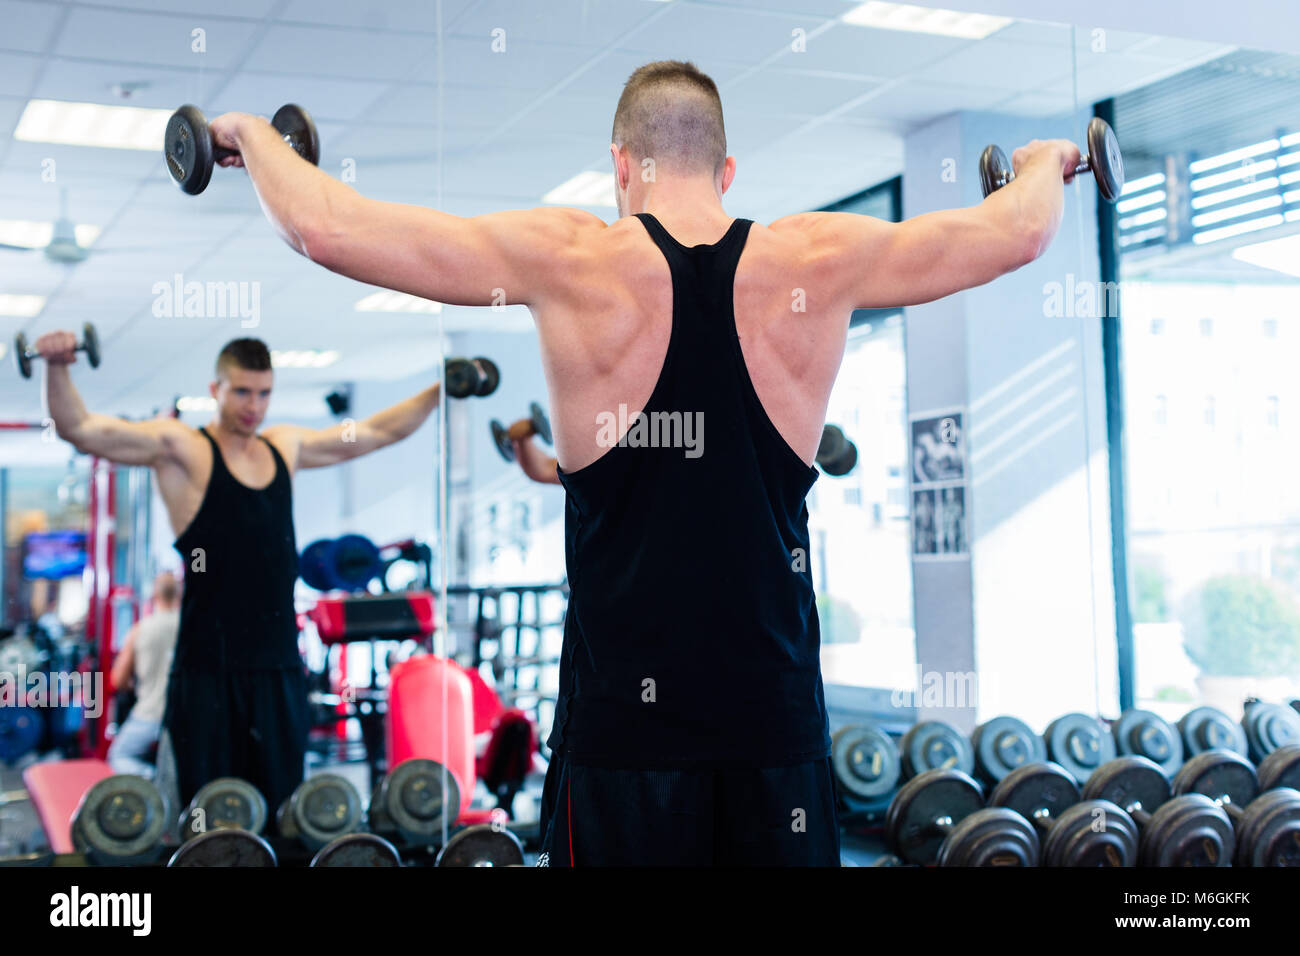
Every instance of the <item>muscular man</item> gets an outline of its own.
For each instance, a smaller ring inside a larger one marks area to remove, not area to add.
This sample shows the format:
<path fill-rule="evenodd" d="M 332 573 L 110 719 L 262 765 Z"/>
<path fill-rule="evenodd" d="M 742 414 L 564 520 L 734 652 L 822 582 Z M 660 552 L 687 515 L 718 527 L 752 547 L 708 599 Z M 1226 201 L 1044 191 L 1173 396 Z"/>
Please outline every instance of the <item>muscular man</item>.
<path fill-rule="evenodd" d="M 161 572 L 154 580 L 152 613 L 143 617 L 130 630 L 112 665 L 111 677 L 113 688 L 133 687 L 136 699 L 125 721 L 120 725 L 107 754 L 108 761 L 115 772 L 152 776 L 155 768 L 145 759 L 159 739 L 173 654 L 178 634 L 180 584 L 171 572 Z"/>
<path fill-rule="evenodd" d="M 34 346 L 48 360 L 47 403 L 58 434 L 83 453 L 154 470 L 186 571 L 178 640 L 167 695 L 158 762 L 159 778 L 184 807 L 202 784 L 221 776 L 241 777 L 259 788 L 274 809 L 302 781 L 309 720 L 306 676 L 298 650 L 293 590 L 299 564 L 292 515 L 292 477 L 297 470 L 332 465 L 384 448 L 412 434 L 439 403 L 437 385 L 347 428 L 342 424 L 319 431 L 292 425 L 272 426 L 259 433 L 269 402 L 274 378 L 269 351 L 261 341 L 247 338 L 230 341 L 219 353 L 210 391 L 218 406 L 212 423 L 197 430 L 169 417 L 133 423 L 87 411 L 72 383 L 68 367 L 74 360 L 75 335 L 68 331 L 43 335 Z"/>
<path fill-rule="evenodd" d="M 548 864 L 839 864 L 839 854 L 805 498 L 817 474 L 812 465 L 854 309 L 923 303 L 987 282 L 1040 255 L 1061 223 L 1064 180 L 1080 155 L 1068 141 L 1033 142 L 1013 153 L 1015 180 L 974 207 L 931 213 L 897 224 L 850 213 L 799 213 L 766 226 L 730 216 L 720 202 L 737 169 L 727 154 L 720 97 L 713 82 L 690 64 L 667 60 L 638 68 L 621 91 L 610 145 L 620 217 L 610 225 L 584 210 L 550 207 L 462 218 L 437 210 L 370 200 L 299 158 L 263 119 L 228 113 L 211 123 L 218 144 L 241 152 L 223 164 L 246 166 L 265 213 L 290 245 L 326 268 L 371 283 L 447 303 L 488 307 L 496 294 L 529 307 L 537 324 L 566 504 L 566 561 L 571 593 L 543 813 Z"/>

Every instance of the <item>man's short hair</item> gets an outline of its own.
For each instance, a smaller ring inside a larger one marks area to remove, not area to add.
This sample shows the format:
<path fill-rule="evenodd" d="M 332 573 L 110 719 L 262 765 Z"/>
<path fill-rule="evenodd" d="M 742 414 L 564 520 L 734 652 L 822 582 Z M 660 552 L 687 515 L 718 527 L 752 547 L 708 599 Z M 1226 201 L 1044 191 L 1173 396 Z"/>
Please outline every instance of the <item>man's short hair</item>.
<path fill-rule="evenodd" d="M 175 575 L 169 572 L 163 572 L 156 577 L 154 595 L 156 600 L 169 605 L 176 603 L 179 597 L 180 585 Z"/>
<path fill-rule="evenodd" d="M 222 349 L 217 358 L 216 365 L 216 374 L 219 379 L 229 368 L 238 368 L 251 371 L 263 371 L 272 369 L 271 355 L 265 343 L 256 338 L 240 338 L 228 342 Z"/>
<path fill-rule="evenodd" d="M 726 159 L 726 141 L 721 100 L 715 82 L 690 62 L 666 60 L 643 65 L 631 74 L 621 94 L 614 117 L 612 139 L 616 145 L 627 147 L 634 159 L 652 158 L 659 164 L 694 173 L 719 173 Z"/>

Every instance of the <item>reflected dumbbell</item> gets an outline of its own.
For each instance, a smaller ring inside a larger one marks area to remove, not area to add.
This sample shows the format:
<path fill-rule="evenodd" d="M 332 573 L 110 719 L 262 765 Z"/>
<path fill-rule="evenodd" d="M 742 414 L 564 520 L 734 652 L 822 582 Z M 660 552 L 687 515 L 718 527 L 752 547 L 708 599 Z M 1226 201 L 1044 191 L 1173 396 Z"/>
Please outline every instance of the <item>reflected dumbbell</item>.
<path fill-rule="evenodd" d="M 324 773 L 310 777 L 297 787 L 278 809 L 276 816 L 278 831 L 283 838 L 296 840 L 308 850 L 316 852 L 336 838 L 359 829 L 362 822 L 361 799 L 355 787 L 344 778 L 334 774 Z"/>
<path fill-rule="evenodd" d="M 132 775 L 114 775 L 99 781 L 87 790 L 71 818 L 71 834 L 74 845 L 92 865 L 126 866 L 150 863 L 157 859 L 161 851 L 163 837 L 169 825 L 165 802 L 157 787 L 148 779 Z"/>
<path fill-rule="evenodd" d="M 1144 757 L 1158 765 L 1168 777 L 1176 772 L 1183 762 L 1183 744 L 1179 733 L 1164 719 L 1151 711 L 1132 709 L 1123 712 L 1112 729 L 1118 755 L 1132 755 Z"/>
<path fill-rule="evenodd" d="M 459 785 L 451 772 L 438 762 L 425 758 L 410 758 L 400 763 L 383 778 L 373 793 L 368 812 L 368 824 L 372 832 L 395 835 L 409 845 L 431 845 L 441 840 L 444 827 L 451 828 L 459 814 L 461 797 Z"/>
<path fill-rule="evenodd" d="M 965 774 L 972 774 L 974 770 L 974 756 L 969 741 L 953 726 L 941 721 L 924 721 L 915 725 L 906 732 L 900 743 L 900 760 L 904 777 L 909 779 L 927 770 L 938 769 L 956 769 Z"/>
<path fill-rule="evenodd" d="M 268 815 L 268 809 L 265 797 L 251 784 L 239 778 L 217 778 L 200 788 L 179 820 L 181 841 L 188 841 L 208 831 L 218 829 L 240 829 L 259 834 L 263 831 Z"/>
<path fill-rule="evenodd" d="M 1097 770 L 1083 787 L 1083 799 L 1106 800 L 1123 809 L 1139 827 L 1139 865 L 1165 867 L 1174 866 L 1225 867 L 1231 865 L 1235 848 L 1233 828 L 1227 813 L 1211 799 L 1201 794 L 1188 794 L 1171 800 L 1170 779 L 1152 760 L 1136 755 L 1126 755 L 1109 762 Z"/>
<path fill-rule="evenodd" d="M 889 851 L 905 863 L 925 866 L 935 863 L 945 840 L 963 820 L 984 808 L 983 791 L 979 784 L 965 772 L 955 769 L 934 769 L 921 772 L 901 786 L 891 802 L 885 817 L 885 834 Z"/>
<path fill-rule="evenodd" d="M 1077 783 L 1082 786 L 1096 769 L 1116 756 L 1115 742 L 1108 728 L 1094 716 L 1080 713 L 1069 713 L 1049 723 L 1043 735 L 1048 759 L 1070 772 Z"/>
<path fill-rule="evenodd" d="M 1182 767 L 1171 783 L 1175 800 L 1189 794 L 1204 795 L 1224 810 L 1233 823 L 1236 846 L 1235 861 L 1238 866 L 1265 867 L 1300 866 L 1300 792 L 1286 788 L 1271 790 L 1261 796 L 1256 770 L 1245 758 L 1230 750 L 1210 750 L 1195 756 Z"/>
<path fill-rule="evenodd" d="M 970 739 L 975 765 L 975 776 L 985 784 L 992 787 L 1014 770 L 1025 765 L 1043 761 L 1047 755 L 1044 742 L 1027 724 L 1015 717 L 999 716 L 977 726 Z"/>
<path fill-rule="evenodd" d="M 1192 709 L 1180 719 L 1177 726 L 1183 742 L 1185 753 L 1188 758 L 1210 750 L 1227 749 L 1243 755 L 1248 755 L 1247 741 L 1242 727 L 1219 709 L 1207 705 Z"/>
<path fill-rule="evenodd" d="M 832 424 L 828 424 L 824 427 L 815 458 L 816 463 L 828 476 L 841 477 L 852 471 L 858 461 L 858 451 L 856 445 L 846 437 L 840 427 Z"/>
<path fill-rule="evenodd" d="M 315 854 L 309 867 L 402 867 L 400 855 L 392 843 L 374 833 L 349 833 L 336 838 Z"/>
<path fill-rule="evenodd" d="M 173 113 L 166 127 L 164 143 L 164 156 L 169 173 L 186 194 L 197 195 L 207 188 L 216 162 L 239 153 L 215 145 L 208 122 L 202 112 L 194 105 L 186 104 Z M 315 125 L 307 111 L 296 104 L 285 104 L 274 115 L 270 123 L 297 154 L 314 165 L 319 165 L 320 145 Z"/>
<path fill-rule="evenodd" d="M 832 766 L 837 784 L 837 793 L 848 811 L 860 813 L 880 812 L 886 809 L 891 795 L 897 787 L 901 772 L 901 764 L 898 749 L 892 738 L 875 724 L 864 723 L 841 727 L 832 736 Z"/>
<path fill-rule="evenodd" d="M 1123 189 L 1125 176 L 1121 150 L 1112 128 L 1102 119 L 1094 116 L 1088 126 L 1086 136 L 1088 152 L 1076 166 L 1072 174 L 1079 175 L 1090 172 L 1094 174 L 1100 195 L 1108 202 L 1115 203 Z M 979 168 L 982 191 L 985 197 L 1011 182 L 1016 177 L 1005 154 L 997 145 L 988 145 L 980 156 Z"/>
<path fill-rule="evenodd" d="M 523 440 L 535 435 L 548 444 L 553 444 L 553 437 L 550 422 L 541 406 L 534 401 L 529 407 L 529 417 L 516 422 L 507 428 L 499 420 L 493 419 L 490 423 L 490 429 L 494 445 L 503 459 L 509 463 L 515 460 L 513 442 Z"/>
<path fill-rule="evenodd" d="M 167 867 L 277 867 L 278 861 L 275 852 L 262 836 L 247 830 L 236 828 L 211 829 L 188 840 L 173 854 L 168 863 Z"/>
<path fill-rule="evenodd" d="M 1258 779 L 1261 791 L 1283 788 L 1300 790 L 1300 744 L 1288 744 L 1280 747 L 1263 759 L 1257 767 Z"/>
<path fill-rule="evenodd" d="M 507 829 L 488 824 L 478 824 L 461 830 L 452 836 L 438 854 L 436 861 L 437 867 L 491 867 L 522 866 L 524 862 L 523 847 L 517 836 Z"/>
<path fill-rule="evenodd" d="M 30 379 L 33 371 L 32 362 L 43 357 L 40 353 L 29 348 L 25 333 L 19 332 L 14 337 L 14 355 L 17 368 L 23 379 Z M 99 368 L 101 355 L 97 332 L 93 323 L 87 322 L 83 324 L 83 339 L 75 345 L 74 351 L 85 352 L 90 368 Z"/>
<path fill-rule="evenodd" d="M 1247 741 L 1249 758 L 1257 765 L 1282 745 L 1300 743 L 1300 714 L 1287 705 L 1251 701 L 1246 705 L 1242 720 L 1242 727 Z"/>
<path fill-rule="evenodd" d="M 472 359 L 458 358 L 447 359 L 444 366 L 444 379 L 447 393 L 451 398 L 486 397 L 494 393 L 500 382 L 500 371 L 493 361 L 484 357 L 476 357 Z"/>

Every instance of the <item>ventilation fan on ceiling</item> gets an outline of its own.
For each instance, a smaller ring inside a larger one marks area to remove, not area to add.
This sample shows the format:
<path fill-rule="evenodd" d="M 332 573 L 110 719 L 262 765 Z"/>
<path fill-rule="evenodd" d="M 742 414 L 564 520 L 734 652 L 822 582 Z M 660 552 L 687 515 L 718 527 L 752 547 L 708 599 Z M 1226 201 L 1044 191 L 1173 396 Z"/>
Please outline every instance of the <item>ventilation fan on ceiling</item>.
<path fill-rule="evenodd" d="M 158 246 L 100 248 L 96 245 L 81 245 L 76 236 L 76 223 L 69 217 L 67 189 L 60 189 L 60 215 L 52 224 L 51 238 L 43 245 L 29 245 L 0 242 L 0 250 L 30 253 L 40 251 L 52 262 L 67 265 L 75 265 L 87 259 L 92 251 L 97 255 L 157 251 L 162 247 Z"/>

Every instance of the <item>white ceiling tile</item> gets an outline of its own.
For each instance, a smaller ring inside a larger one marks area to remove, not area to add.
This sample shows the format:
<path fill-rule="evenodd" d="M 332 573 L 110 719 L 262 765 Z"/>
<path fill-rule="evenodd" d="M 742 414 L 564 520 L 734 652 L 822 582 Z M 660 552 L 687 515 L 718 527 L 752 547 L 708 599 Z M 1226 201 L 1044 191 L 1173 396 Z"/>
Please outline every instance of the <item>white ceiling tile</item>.
<path fill-rule="evenodd" d="M 901 121 L 913 127 L 943 115 L 964 110 L 986 110 L 1008 97 L 1006 89 L 988 88 L 969 85 L 961 86 L 926 82 L 918 79 L 906 79 L 883 90 L 880 95 L 871 98 L 843 114 L 845 117 Z M 1062 95 L 1059 99 L 1063 109 L 1069 103 L 1068 99 Z"/>
<path fill-rule="evenodd" d="M 323 3 L 319 0 L 291 0 L 277 18 L 282 21 L 336 25 L 400 32 L 435 33 L 437 24 L 434 4 L 428 0 L 351 0 L 345 3 Z M 442 12 L 444 32 L 450 28 L 469 7 L 473 6 L 475 0 L 442 0 Z"/>
<path fill-rule="evenodd" d="M 517 118 L 510 129 L 510 134 L 536 132 L 564 133 L 596 140 L 608 140 L 611 130 L 614 112 L 617 105 L 617 94 L 612 93 L 602 96 L 561 94 L 547 99 Z"/>
<path fill-rule="evenodd" d="M 252 71 L 307 74 L 393 81 L 406 78 L 421 59 L 432 58 L 435 48 L 434 38 L 424 34 L 400 34 L 302 26 L 276 25 L 265 29 L 242 67 Z"/>
<path fill-rule="evenodd" d="M 706 60 L 713 57 L 751 64 L 757 63 L 780 51 L 790 49 L 793 31 L 809 28 L 809 18 L 777 14 L 738 15 L 736 10 L 681 3 L 668 6 L 665 13 L 617 43 L 619 49 L 648 54 L 648 59 L 671 59 Z"/>
<path fill-rule="evenodd" d="M 130 13 L 75 6 L 71 11 L 54 49 L 57 56 L 112 60 L 160 66 L 172 66 L 214 71 L 230 68 L 244 53 L 259 27 L 250 21 L 215 19 L 145 13 Z M 205 52 L 194 52 L 192 34 L 197 28 L 204 31 Z"/>
<path fill-rule="evenodd" d="M 507 45 L 504 51 L 494 53 L 489 38 L 476 39 L 449 37 L 444 40 L 441 79 L 444 87 L 449 86 L 519 89 L 540 93 L 568 76 L 598 52 L 597 48 L 518 41 Z M 429 57 L 407 79 L 434 85 L 439 79 L 436 57 Z"/>
<path fill-rule="evenodd" d="M 117 9 L 124 8 L 172 14 L 187 14 L 193 17 L 219 13 L 222 17 L 261 19 L 269 15 L 280 0 L 220 0 L 219 5 L 210 0 L 106 0 L 80 0 L 82 6 L 102 6 Z"/>
<path fill-rule="evenodd" d="M 228 111 L 243 111 L 269 116 L 284 103 L 298 103 L 308 110 L 316 122 L 347 121 L 367 118 L 366 112 L 391 86 L 387 83 L 352 79 L 346 80 L 285 74 L 241 71 L 226 79 L 220 93 L 212 100 L 204 103 L 203 107 L 210 117 Z"/>
<path fill-rule="evenodd" d="M 864 78 L 852 78 L 779 69 L 764 69 L 730 84 L 725 91 L 723 106 L 795 114 L 818 114 L 831 111 L 854 99 L 882 86 L 883 81 Z"/>
<path fill-rule="evenodd" d="M 39 3 L 26 0 L 0 0 L 0 23 L 4 23 L 4 32 L 0 42 L 6 49 L 19 51 L 44 52 L 50 44 L 63 11 L 61 6 L 50 3 Z"/>
<path fill-rule="evenodd" d="M 800 68 L 852 73 L 890 79 L 926 70 L 928 65 L 971 44 L 970 40 L 863 27 L 838 22 L 825 32 L 810 40 L 806 52 L 800 56 Z"/>
<path fill-rule="evenodd" d="M 51 58 L 31 96 L 37 98 L 154 108 L 178 108 L 183 102 L 205 104 L 208 98 L 226 79 L 221 74 L 174 68 L 162 69 L 131 63 L 96 62 Z M 128 87 L 131 95 L 125 96 L 115 87 Z"/>
<path fill-rule="evenodd" d="M 548 0 L 544 3 L 521 3 L 516 0 L 481 0 L 453 23 L 450 31 L 453 35 L 470 37 L 484 44 L 504 42 L 507 54 L 514 42 L 603 46 L 613 43 L 634 27 L 650 18 L 666 15 L 665 5 L 647 0 Z"/>
<path fill-rule="evenodd" d="M 42 58 L 36 55 L 0 52 L 0 88 L 5 94 L 25 97 L 35 82 L 43 62 Z"/>
<path fill-rule="evenodd" d="M 1071 69 L 1070 58 L 1051 46 L 1023 43 L 1014 43 L 991 38 L 974 42 L 927 67 L 924 72 L 925 79 L 953 85 L 973 84 L 984 87 L 1003 87 L 1010 92 L 1034 88 L 1070 75 Z"/>

